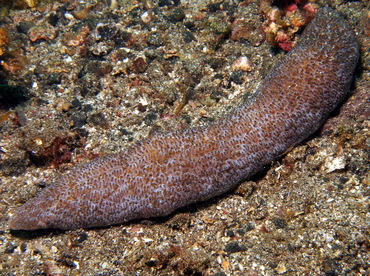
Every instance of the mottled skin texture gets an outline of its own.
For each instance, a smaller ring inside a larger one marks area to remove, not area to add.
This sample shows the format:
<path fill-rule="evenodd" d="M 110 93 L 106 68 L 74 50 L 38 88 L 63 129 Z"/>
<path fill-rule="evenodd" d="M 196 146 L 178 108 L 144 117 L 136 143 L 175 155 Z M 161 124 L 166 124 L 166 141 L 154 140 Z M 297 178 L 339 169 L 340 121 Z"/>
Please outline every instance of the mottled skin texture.
<path fill-rule="evenodd" d="M 55 184 L 45 190 L 22 206 L 11 219 L 9 228 L 28 230 L 43 228 L 73 229 L 83 227 L 106 226 L 132 220 L 167 215 L 179 208 L 195 202 L 203 201 L 223 193 L 258 171 L 261 167 L 275 159 L 317 130 L 329 114 L 344 98 L 350 87 L 352 77 L 359 55 L 358 44 L 354 33 L 335 12 L 329 9 L 322 9 L 306 29 L 298 44 L 271 72 L 260 87 L 257 96 L 249 103 L 241 106 L 227 116 L 207 126 L 154 135 L 136 144 L 122 153 L 103 157 L 81 166 L 57 180 Z"/>

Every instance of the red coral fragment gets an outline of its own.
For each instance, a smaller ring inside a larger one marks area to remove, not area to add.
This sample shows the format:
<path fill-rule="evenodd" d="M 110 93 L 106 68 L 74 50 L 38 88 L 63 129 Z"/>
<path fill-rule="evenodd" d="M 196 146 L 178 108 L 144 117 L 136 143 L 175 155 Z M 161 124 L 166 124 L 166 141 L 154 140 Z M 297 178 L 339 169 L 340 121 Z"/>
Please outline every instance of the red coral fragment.
<path fill-rule="evenodd" d="M 265 32 L 267 41 L 272 45 L 280 48 L 286 51 L 290 51 L 293 47 L 297 38 L 297 33 L 306 25 L 311 21 L 316 11 L 315 5 L 311 3 L 312 0 L 276 0 L 271 3 L 265 0 L 261 0 L 261 11 L 266 19 L 263 25 L 263 31 Z"/>
<path fill-rule="evenodd" d="M 48 145 L 44 145 L 38 150 L 34 150 L 29 152 L 30 158 L 35 164 L 44 166 L 45 165 L 51 165 L 57 167 L 62 164 L 72 162 L 72 151 L 78 147 L 82 147 L 83 143 L 79 136 L 68 135 L 64 137 L 54 137 L 52 141 Z M 40 141 L 42 139 L 37 139 Z"/>
<path fill-rule="evenodd" d="M 294 45 L 294 42 L 290 36 L 285 33 L 281 32 L 279 32 L 275 37 L 277 45 L 282 49 L 287 52 L 291 51 Z"/>

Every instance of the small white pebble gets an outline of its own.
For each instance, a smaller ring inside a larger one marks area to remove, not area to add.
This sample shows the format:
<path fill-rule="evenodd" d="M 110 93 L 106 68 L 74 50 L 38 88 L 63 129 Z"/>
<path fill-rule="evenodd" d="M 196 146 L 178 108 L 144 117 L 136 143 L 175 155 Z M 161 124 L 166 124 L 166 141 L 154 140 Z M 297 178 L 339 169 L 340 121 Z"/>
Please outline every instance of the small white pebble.
<path fill-rule="evenodd" d="M 253 64 L 249 58 L 245 56 L 241 56 L 233 63 L 232 68 L 236 70 L 249 71 L 251 71 L 253 68 Z"/>
<path fill-rule="evenodd" d="M 74 16 L 70 13 L 66 13 L 65 12 L 64 17 L 69 20 L 74 20 Z"/>
<path fill-rule="evenodd" d="M 339 157 L 333 158 L 332 157 L 327 159 L 325 165 L 326 169 L 327 168 L 326 172 L 329 173 L 338 170 L 344 169 L 346 165 L 346 163 L 343 156 Z"/>
<path fill-rule="evenodd" d="M 147 11 L 145 12 L 141 15 L 142 22 L 143 21 L 145 23 L 149 23 L 152 19 L 153 17 L 151 13 Z"/>
<path fill-rule="evenodd" d="M 149 238 L 143 238 L 143 241 L 146 243 L 150 243 L 154 241 L 153 239 Z"/>
<path fill-rule="evenodd" d="M 64 62 L 69 63 L 71 63 L 73 61 L 71 57 L 69 56 L 65 58 L 64 61 Z"/>

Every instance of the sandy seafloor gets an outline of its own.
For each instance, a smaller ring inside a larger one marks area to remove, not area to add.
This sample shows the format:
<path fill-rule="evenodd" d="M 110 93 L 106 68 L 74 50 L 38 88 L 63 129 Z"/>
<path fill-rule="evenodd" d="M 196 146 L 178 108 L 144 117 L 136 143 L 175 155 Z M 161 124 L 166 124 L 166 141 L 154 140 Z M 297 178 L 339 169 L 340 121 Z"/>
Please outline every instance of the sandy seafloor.
<path fill-rule="evenodd" d="M 258 1 L 227 1 L 223 2 L 191 1 L 87 1 L 51 1 L 30 9 L 2 8 L 0 25 L 8 30 L 7 54 L 2 55 L 1 81 L 13 87 L 23 86 L 28 100 L 1 95 L 0 124 L 0 275 L 289 275 L 370 275 L 370 216 L 369 211 L 370 182 L 369 171 L 370 11 L 368 1 L 329 1 L 333 7 L 348 17 L 360 40 L 362 55 L 350 95 L 328 120 L 320 131 L 258 174 L 224 196 L 180 210 L 169 217 L 128 223 L 105 228 L 68 231 L 51 230 L 27 232 L 10 232 L 7 225 L 10 217 L 19 206 L 76 165 L 108 153 L 117 152 L 154 132 L 203 125 L 215 120 L 249 97 L 269 70 L 284 54 L 267 43 L 261 30 L 263 19 Z M 236 20 L 243 20 L 246 34 L 242 39 L 231 39 L 230 32 Z M 236 67 L 235 62 L 241 56 L 249 59 L 242 68 Z M 316 1 L 317 6 L 328 6 L 327 1 Z"/>

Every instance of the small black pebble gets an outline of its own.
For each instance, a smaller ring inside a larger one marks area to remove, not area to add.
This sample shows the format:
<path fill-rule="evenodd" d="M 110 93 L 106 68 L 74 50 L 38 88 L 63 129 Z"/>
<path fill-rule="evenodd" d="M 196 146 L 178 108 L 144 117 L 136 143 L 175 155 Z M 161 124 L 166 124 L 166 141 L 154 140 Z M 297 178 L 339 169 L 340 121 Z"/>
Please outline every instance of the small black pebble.
<path fill-rule="evenodd" d="M 84 113 L 80 112 L 76 112 L 72 117 L 71 120 L 72 120 L 74 124 L 73 127 L 76 128 L 80 128 L 87 123 L 87 117 Z"/>
<path fill-rule="evenodd" d="M 131 135 L 134 133 L 132 132 L 131 132 L 125 129 L 119 128 L 118 130 L 124 135 Z"/>
<path fill-rule="evenodd" d="M 169 15 L 168 20 L 171 22 L 175 23 L 181 21 L 185 19 L 185 14 L 183 10 L 181 9 L 177 9 L 175 10 Z"/>
<path fill-rule="evenodd" d="M 80 137 L 87 138 L 88 136 L 88 132 L 84 129 L 78 128 L 74 131 L 76 131 Z"/>
<path fill-rule="evenodd" d="M 150 267 L 154 267 L 158 264 L 158 260 L 156 260 L 152 259 L 154 260 L 150 260 L 144 263 L 146 264 L 146 265 Z"/>
<path fill-rule="evenodd" d="M 118 30 L 116 26 L 112 25 L 99 25 L 96 29 L 97 34 L 100 39 L 100 40 L 107 41 L 111 40 L 118 32 Z"/>
<path fill-rule="evenodd" d="M 221 8 L 222 3 L 214 3 L 216 4 L 212 4 L 208 5 L 208 10 L 211 12 L 216 12 L 220 10 Z"/>
<path fill-rule="evenodd" d="M 160 0 L 158 1 L 158 5 L 159 7 L 170 6 L 177 6 L 179 5 L 181 1 L 179 0 Z"/>
<path fill-rule="evenodd" d="M 234 237 L 235 235 L 235 234 L 232 230 L 228 230 L 227 229 L 226 236 L 230 237 Z"/>
<path fill-rule="evenodd" d="M 236 71 L 233 71 L 229 79 L 229 82 L 233 82 L 237 84 L 242 84 L 243 82 L 243 77 L 244 73 L 240 70 Z"/>
<path fill-rule="evenodd" d="M 132 38 L 132 34 L 130 33 L 119 30 L 117 34 L 116 34 L 112 40 L 113 40 L 118 47 L 122 47 L 127 45 L 128 43 Z"/>
<path fill-rule="evenodd" d="M 34 23 L 30 21 L 22 21 L 24 22 L 20 22 L 16 27 L 17 31 L 20 33 L 28 34 L 28 32 L 31 28 L 35 26 L 35 23 Z"/>
<path fill-rule="evenodd" d="M 51 25 L 55 27 L 59 20 L 58 14 L 54 12 L 50 14 L 47 18 L 47 22 Z"/>
<path fill-rule="evenodd" d="M 92 114 L 88 119 L 89 123 L 92 123 L 93 125 L 103 127 L 107 125 L 108 124 L 107 120 L 103 114 L 101 113 L 94 113 L 96 114 Z"/>
<path fill-rule="evenodd" d="M 16 246 L 11 243 L 7 244 L 4 250 L 4 253 L 8 253 L 9 254 L 13 253 L 16 247 Z"/>
<path fill-rule="evenodd" d="M 191 42 L 195 39 L 194 35 L 190 32 L 189 31 L 185 31 L 183 34 L 184 40 L 186 43 L 190 43 Z"/>
<path fill-rule="evenodd" d="M 26 243 L 22 243 L 20 249 L 21 247 L 21 251 L 23 252 L 26 252 L 27 248 L 27 244 Z"/>
<path fill-rule="evenodd" d="M 81 102 L 77 99 L 74 99 L 71 104 L 73 105 L 70 107 L 80 109 L 82 106 Z"/>
<path fill-rule="evenodd" d="M 88 113 L 92 111 L 93 110 L 93 106 L 89 104 L 87 106 L 86 104 L 83 108 L 83 112 Z"/>
<path fill-rule="evenodd" d="M 244 230 L 248 232 L 254 229 L 255 227 L 253 224 L 248 222 L 245 226 L 244 229 Z"/>
<path fill-rule="evenodd" d="M 60 74 L 56 74 L 52 73 L 48 75 L 46 81 L 44 82 L 48 85 L 59 84 L 61 83 L 61 76 Z"/>
<path fill-rule="evenodd" d="M 245 234 L 245 230 L 243 229 L 237 229 L 236 232 L 239 236 L 243 236 Z"/>
<path fill-rule="evenodd" d="M 233 241 L 235 242 L 232 242 L 228 243 L 225 247 L 225 251 L 228 253 L 233 253 L 245 251 L 248 249 L 243 245 L 238 244 L 240 243 Z"/>
<path fill-rule="evenodd" d="M 77 236 L 76 242 L 81 243 L 88 239 L 88 234 L 85 232 L 80 232 L 82 233 L 78 233 L 78 238 Z"/>
<path fill-rule="evenodd" d="M 273 220 L 273 222 L 276 228 L 279 229 L 285 229 L 287 226 L 285 219 L 277 218 Z"/>
<path fill-rule="evenodd" d="M 38 187 L 43 188 L 47 187 L 48 185 L 49 187 L 49 183 L 48 183 L 44 181 L 41 181 L 36 183 Z"/>
<path fill-rule="evenodd" d="M 184 26 L 191 31 L 195 31 L 196 30 L 196 26 L 194 22 L 195 21 L 186 21 L 185 23 L 184 21 Z"/>
<path fill-rule="evenodd" d="M 157 117 L 158 116 L 154 113 L 149 113 L 149 114 L 145 116 L 144 121 L 145 121 L 147 125 L 151 125 L 156 121 Z"/>

